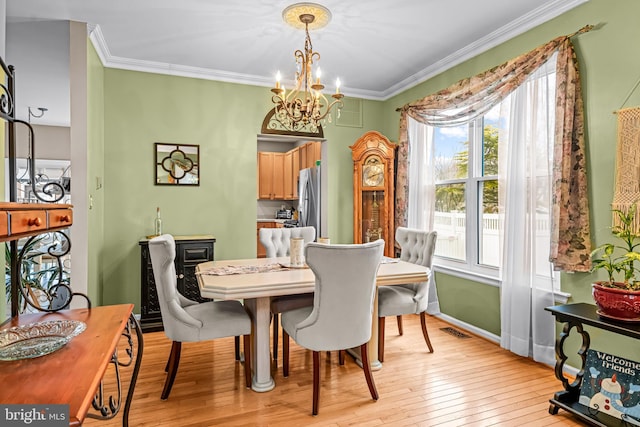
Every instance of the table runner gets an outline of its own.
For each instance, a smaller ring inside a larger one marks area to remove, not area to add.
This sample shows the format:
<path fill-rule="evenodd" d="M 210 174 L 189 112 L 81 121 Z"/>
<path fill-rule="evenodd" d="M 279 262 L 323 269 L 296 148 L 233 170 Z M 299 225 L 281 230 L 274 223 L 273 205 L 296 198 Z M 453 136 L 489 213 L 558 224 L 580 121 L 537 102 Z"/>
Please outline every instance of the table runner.
<path fill-rule="evenodd" d="M 229 265 L 211 268 L 195 273 L 197 274 L 216 275 L 216 276 L 240 274 L 247 274 L 269 272 L 274 271 L 289 270 L 289 268 L 279 263 L 270 263 L 272 264 L 250 265 Z"/>

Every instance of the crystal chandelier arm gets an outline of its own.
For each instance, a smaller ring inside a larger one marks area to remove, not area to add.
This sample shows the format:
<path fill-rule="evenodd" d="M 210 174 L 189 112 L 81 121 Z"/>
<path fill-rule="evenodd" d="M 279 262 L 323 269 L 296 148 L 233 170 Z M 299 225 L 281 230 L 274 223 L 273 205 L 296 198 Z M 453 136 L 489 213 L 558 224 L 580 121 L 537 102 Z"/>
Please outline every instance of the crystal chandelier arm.
<path fill-rule="evenodd" d="M 327 108 L 323 114 L 313 118 L 315 119 L 313 120 L 319 121 L 324 119 L 331 111 L 334 105 L 339 104 L 337 108 L 341 108 L 343 104 L 341 100 L 342 99 L 337 99 L 331 103 Z M 320 113 L 318 110 L 318 114 Z"/>

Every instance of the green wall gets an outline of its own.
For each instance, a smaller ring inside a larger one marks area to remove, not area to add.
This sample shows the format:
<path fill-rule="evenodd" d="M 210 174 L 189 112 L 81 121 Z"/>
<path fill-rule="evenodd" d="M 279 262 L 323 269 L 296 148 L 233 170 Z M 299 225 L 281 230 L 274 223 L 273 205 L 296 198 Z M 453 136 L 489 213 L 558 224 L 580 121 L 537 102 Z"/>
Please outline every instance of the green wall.
<path fill-rule="evenodd" d="M 391 138 L 397 140 L 399 113 L 395 112 L 395 108 L 435 92 L 463 78 L 474 75 L 528 51 L 560 35 L 572 33 L 587 24 L 599 24 L 593 31 L 573 38 L 580 65 L 586 116 L 586 143 L 588 158 L 589 191 L 592 226 L 592 240 L 595 245 L 609 240 L 611 215 L 609 210 L 613 195 L 616 133 L 616 119 L 613 111 L 620 108 L 624 100 L 640 77 L 640 56 L 635 48 L 629 49 L 640 37 L 640 26 L 637 21 L 640 14 L 640 2 L 633 0 L 590 0 L 589 2 L 424 82 L 417 86 L 386 101 L 386 116 L 394 118 L 386 122 L 383 131 Z M 483 284 L 472 282 L 443 274 L 437 274 L 438 292 L 443 312 L 476 326 L 493 325 L 486 330 L 499 335 L 499 293 Z M 595 279 L 593 274 L 562 274 L 563 290 L 572 294 L 571 302 L 580 301 L 593 302 L 590 284 Z M 637 89 L 625 106 L 640 105 L 640 89 Z"/>
<path fill-rule="evenodd" d="M 104 74 L 104 244 L 94 250 L 100 250 L 104 304 L 140 301 L 140 252 L 137 240 L 152 233 L 156 205 L 161 208 L 164 231 L 175 235 L 212 234 L 216 237 L 215 259 L 224 259 L 256 257 L 256 163 L 257 139 L 263 119 L 270 108 L 271 98 L 269 88 L 106 68 Z M 352 242 L 352 166 L 349 147 L 364 131 L 374 128 L 383 118 L 383 102 L 363 101 L 364 128 L 338 127 L 329 123 L 324 130 L 328 145 L 330 236 L 336 242 Z M 201 185 L 196 187 L 154 186 L 154 142 L 196 144 L 200 145 Z"/>

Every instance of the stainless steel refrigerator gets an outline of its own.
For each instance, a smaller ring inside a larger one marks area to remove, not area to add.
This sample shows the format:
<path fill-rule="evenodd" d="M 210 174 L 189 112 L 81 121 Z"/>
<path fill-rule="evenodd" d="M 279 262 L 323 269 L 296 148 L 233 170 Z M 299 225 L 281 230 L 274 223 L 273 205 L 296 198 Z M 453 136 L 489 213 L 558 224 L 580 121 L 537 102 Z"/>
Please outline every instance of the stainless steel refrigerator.
<path fill-rule="evenodd" d="M 312 226 L 315 228 L 317 237 L 322 236 L 320 216 L 320 165 L 313 168 L 308 168 L 300 170 L 298 188 L 299 203 L 298 210 L 300 226 Z"/>

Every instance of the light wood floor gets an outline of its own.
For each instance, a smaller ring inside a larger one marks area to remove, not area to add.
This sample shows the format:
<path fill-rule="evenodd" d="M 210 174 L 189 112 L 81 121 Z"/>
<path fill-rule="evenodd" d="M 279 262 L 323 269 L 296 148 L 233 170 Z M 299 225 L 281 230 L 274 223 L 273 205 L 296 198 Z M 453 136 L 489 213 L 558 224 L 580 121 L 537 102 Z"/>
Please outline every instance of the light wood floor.
<path fill-rule="evenodd" d="M 160 401 L 160 395 L 165 378 L 164 370 L 171 343 L 162 332 L 145 334 L 144 356 L 130 415 L 131 426 L 350 426 L 577 426 L 584 425 L 562 410 L 555 417 L 548 413 L 548 399 L 562 387 L 552 369 L 505 351 L 495 344 L 478 337 L 458 338 L 439 329 L 451 326 L 435 318 L 429 318 L 429 331 L 435 352 L 429 355 L 422 336 L 418 316 L 404 316 L 404 336 L 398 336 L 394 318 L 387 320 L 385 363 L 382 369 L 373 373 L 380 398 L 377 402 L 371 400 L 362 370 L 348 356 L 345 366 L 338 365 L 337 352 L 321 358 L 322 367 L 319 416 L 311 416 L 312 385 L 311 371 L 312 355 L 292 342 L 290 377 L 282 377 L 281 352 L 279 369 L 274 375 L 276 387 L 272 392 L 258 393 L 244 388 L 243 366 L 234 361 L 233 338 L 199 343 L 183 343 L 182 358 L 172 393 L 167 401 Z M 122 420 L 119 416 L 108 422 L 88 419 L 84 426 L 119 426 Z M 123 375 L 128 378 L 131 370 L 124 370 Z"/>

